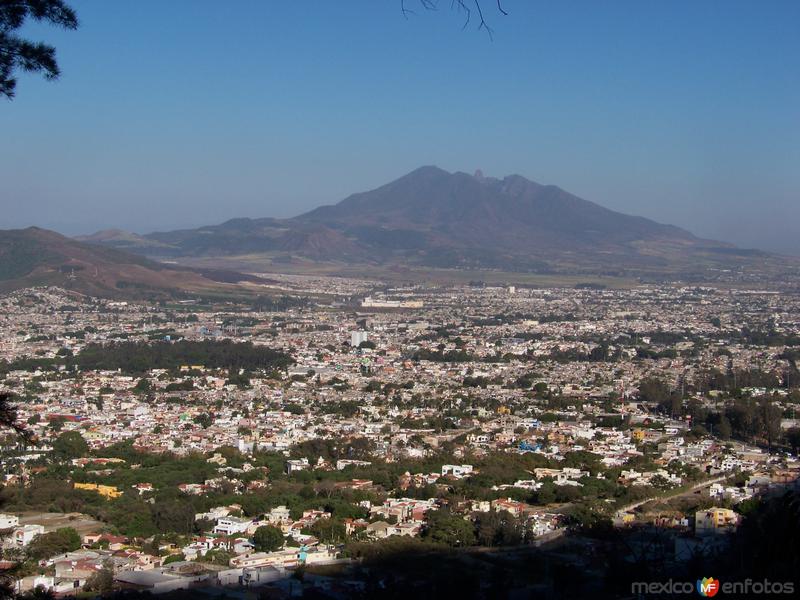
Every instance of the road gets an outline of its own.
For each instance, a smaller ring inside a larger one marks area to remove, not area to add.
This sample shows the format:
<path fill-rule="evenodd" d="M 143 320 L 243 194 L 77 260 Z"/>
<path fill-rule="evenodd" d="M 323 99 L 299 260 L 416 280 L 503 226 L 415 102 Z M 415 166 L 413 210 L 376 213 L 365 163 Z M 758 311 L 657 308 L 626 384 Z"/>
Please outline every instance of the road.
<path fill-rule="evenodd" d="M 51 532 L 63 527 L 70 527 L 75 529 L 80 534 L 99 532 L 107 525 L 87 515 L 80 513 L 54 513 L 27 511 L 18 514 L 20 515 L 20 525 L 33 524 L 40 524 L 45 528 L 45 532 Z"/>
<path fill-rule="evenodd" d="M 620 507 L 617 512 L 620 513 L 628 512 L 637 508 L 653 500 L 667 500 L 687 495 L 690 495 L 715 483 L 723 481 L 731 476 L 729 473 L 697 484 L 687 490 L 678 491 L 670 495 L 654 497 L 642 500 L 623 507 Z"/>

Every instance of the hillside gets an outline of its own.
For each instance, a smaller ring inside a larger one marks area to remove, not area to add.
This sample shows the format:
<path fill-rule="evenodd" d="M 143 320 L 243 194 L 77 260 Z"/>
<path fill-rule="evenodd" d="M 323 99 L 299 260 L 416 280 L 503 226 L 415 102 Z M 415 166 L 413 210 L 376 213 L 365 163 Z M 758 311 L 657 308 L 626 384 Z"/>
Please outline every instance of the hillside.
<path fill-rule="evenodd" d="M 515 174 L 501 179 L 443 171 L 435 167 L 423 167 L 380 188 L 351 196 L 336 205 L 322 207 L 296 218 L 298 222 L 322 224 L 339 230 L 386 255 L 394 251 L 412 250 L 420 253 L 420 261 L 433 266 L 456 266 L 547 270 L 562 267 L 593 268 L 623 263 L 629 266 L 656 266 L 676 251 L 704 248 L 708 243 L 679 228 L 616 212 L 579 198 L 555 186 L 540 185 Z"/>
<path fill-rule="evenodd" d="M 191 269 L 163 264 L 132 253 L 73 240 L 51 231 L 32 227 L 20 230 L 0 230 L 0 291 L 8 291 L 32 286 L 53 285 L 78 292 L 107 297 L 130 297 L 168 295 L 181 292 L 221 291 L 226 286 L 219 281 L 222 275 L 238 280 L 248 276 L 233 277 L 230 273 L 206 275 Z"/>
<path fill-rule="evenodd" d="M 294 259 L 329 263 L 473 269 L 488 269 L 540 273 L 590 273 L 636 275 L 648 273 L 701 273 L 755 266 L 771 256 L 757 251 L 738 249 L 729 244 L 697 238 L 688 231 L 641 217 L 619 213 L 568 193 L 557 186 L 537 184 L 518 175 L 496 178 L 449 172 L 428 165 L 376 189 L 352 195 L 336 204 L 324 206 L 290 219 L 233 219 L 220 225 L 137 236 L 122 233 L 96 238 L 100 243 L 153 256 L 193 260 L 217 257 L 246 257 L 251 264 L 257 256 L 286 263 Z"/>

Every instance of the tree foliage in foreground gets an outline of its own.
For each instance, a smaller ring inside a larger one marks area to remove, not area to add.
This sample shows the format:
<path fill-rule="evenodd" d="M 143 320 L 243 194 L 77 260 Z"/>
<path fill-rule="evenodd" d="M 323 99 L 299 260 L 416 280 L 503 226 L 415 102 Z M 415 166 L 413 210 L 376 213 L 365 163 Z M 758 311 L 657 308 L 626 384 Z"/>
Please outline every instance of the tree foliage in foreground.
<path fill-rule="evenodd" d="M 75 30 L 79 25 L 75 11 L 62 0 L 3 0 L 0 4 L 0 95 L 10 99 L 14 97 L 17 81 L 16 72 L 20 70 L 30 72 L 41 72 L 47 80 L 56 79 L 60 74 L 54 47 L 41 42 L 33 42 L 20 37 L 16 33 L 28 19 L 52 24 L 67 29 Z"/>

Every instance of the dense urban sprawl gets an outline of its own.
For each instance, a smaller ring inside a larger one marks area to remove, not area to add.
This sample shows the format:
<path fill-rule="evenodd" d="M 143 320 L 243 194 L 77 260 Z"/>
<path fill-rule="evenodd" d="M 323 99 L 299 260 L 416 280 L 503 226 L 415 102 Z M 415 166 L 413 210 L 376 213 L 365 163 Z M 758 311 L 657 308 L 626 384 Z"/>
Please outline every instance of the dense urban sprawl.
<path fill-rule="evenodd" d="M 7 428 L 3 437 L 3 561 L 21 592 L 41 585 L 59 593 L 104 592 L 128 588 L 162 593 L 194 586 L 270 587 L 288 595 L 300 585 L 347 597 L 367 584 L 347 574 L 385 551 L 428 552 L 438 549 L 537 546 L 609 528 L 657 527 L 670 533 L 670 561 L 719 549 L 758 499 L 797 481 L 800 432 L 794 411 L 800 401 L 800 296 L 771 290 L 641 285 L 627 289 L 491 287 L 485 285 L 392 287 L 376 281 L 284 276 L 270 295 L 250 300 L 112 301 L 46 288 L 26 289 L 0 298 L 0 385 L 14 404 L 22 433 Z M 332 570 L 324 575 L 313 571 L 322 564 Z"/>

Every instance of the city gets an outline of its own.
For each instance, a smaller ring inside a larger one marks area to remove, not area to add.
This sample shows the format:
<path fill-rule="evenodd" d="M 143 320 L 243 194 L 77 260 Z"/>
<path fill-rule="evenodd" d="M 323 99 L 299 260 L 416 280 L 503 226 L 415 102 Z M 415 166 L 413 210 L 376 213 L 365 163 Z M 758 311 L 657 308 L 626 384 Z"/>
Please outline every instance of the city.
<path fill-rule="evenodd" d="M 0 600 L 674 600 L 681 597 L 739 599 L 795 597 L 800 586 L 800 49 L 800 3 L 795 0 L 536 2 L 529 0 L 168 1 L 0 0 Z"/>
<path fill-rule="evenodd" d="M 19 399 L 17 416 L 25 435 L 8 432 L 3 443 L 5 558 L 19 564 L 18 591 L 42 585 L 59 593 L 132 589 L 161 593 L 198 586 L 272 586 L 285 592 L 318 587 L 340 597 L 369 590 L 357 567 L 386 552 L 426 553 L 433 548 L 538 548 L 553 544 L 591 545 L 591 536 L 607 527 L 662 535 L 658 560 L 675 563 L 723 551 L 742 517 L 760 499 L 796 485 L 798 474 L 800 378 L 796 363 L 800 332 L 799 296 L 772 290 L 640 285 L 622 289 L 466 285 L 393 287 L 371 280 L 286 277 L 273 301 L 117 301 L 83 296 L 56 288 L 29 288 L 2 297 L 2 387 Z M 585 569 L 599 569 L 603 555 L 587 556 Z"/>

